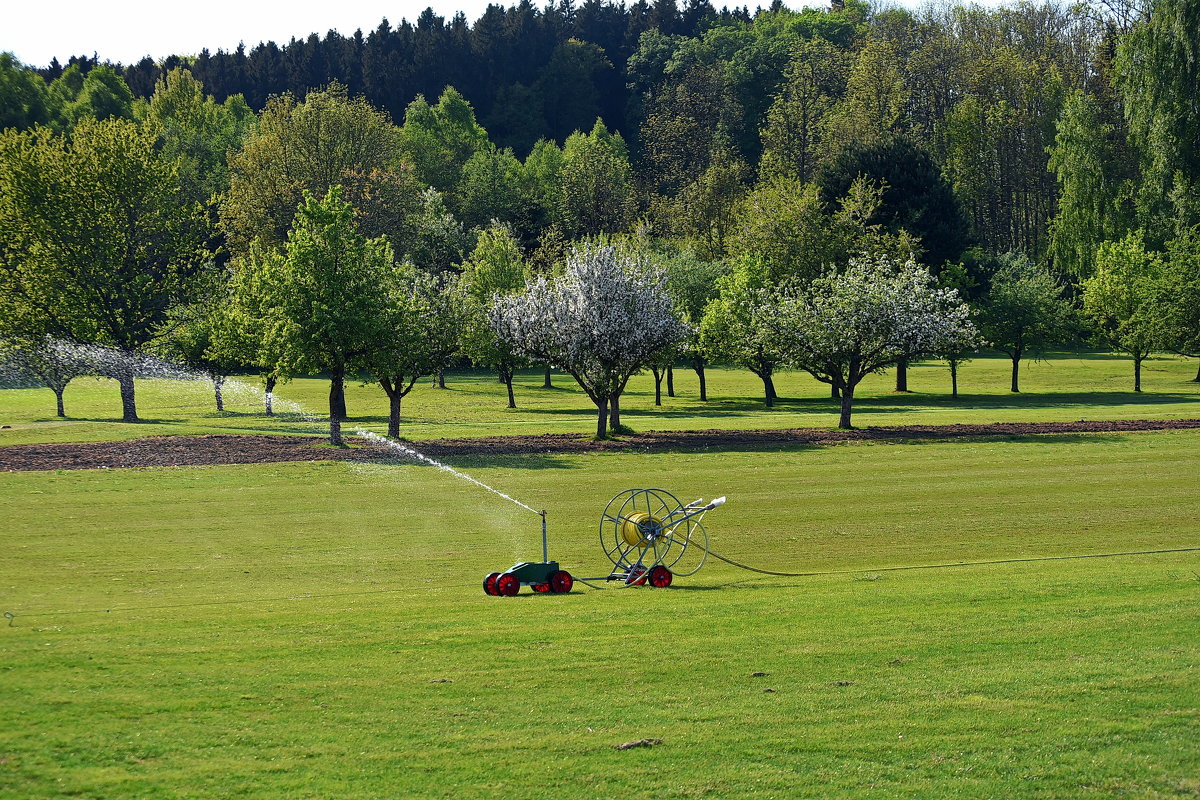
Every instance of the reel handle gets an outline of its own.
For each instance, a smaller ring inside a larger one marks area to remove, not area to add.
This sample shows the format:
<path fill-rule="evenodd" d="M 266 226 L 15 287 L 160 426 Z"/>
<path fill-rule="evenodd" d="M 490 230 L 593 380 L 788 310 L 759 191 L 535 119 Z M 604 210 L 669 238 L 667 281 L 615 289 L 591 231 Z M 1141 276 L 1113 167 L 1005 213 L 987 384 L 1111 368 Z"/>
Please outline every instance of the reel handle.
<path fill-rule="evenodd" d="M 714 509 L 726 503 L 726 499 L 725 495 L 715 499 L 708 504 L 706 508 L 710 510 Z"/>

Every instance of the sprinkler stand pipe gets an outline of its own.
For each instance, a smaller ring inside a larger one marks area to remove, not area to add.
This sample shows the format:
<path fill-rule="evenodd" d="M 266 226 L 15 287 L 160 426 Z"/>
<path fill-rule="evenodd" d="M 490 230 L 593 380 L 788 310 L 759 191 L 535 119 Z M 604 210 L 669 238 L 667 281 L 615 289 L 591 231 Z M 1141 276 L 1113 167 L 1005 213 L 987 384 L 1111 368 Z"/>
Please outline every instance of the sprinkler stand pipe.
<path fill-rule="evenodd" d="M 546 521 L 546 511 L 542 510 L 540 513 L 542 520 L 543 554 L 543 562 L 548 562 L 547 524 Z"/>

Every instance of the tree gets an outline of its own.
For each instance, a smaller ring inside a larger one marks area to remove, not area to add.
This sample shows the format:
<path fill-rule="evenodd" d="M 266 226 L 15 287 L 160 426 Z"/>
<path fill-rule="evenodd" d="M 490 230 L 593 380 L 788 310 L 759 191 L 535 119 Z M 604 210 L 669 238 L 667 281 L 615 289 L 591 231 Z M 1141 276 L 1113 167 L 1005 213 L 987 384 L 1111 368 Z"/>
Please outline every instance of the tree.
<path fill-rule="evenodd" d="M 700 335 L 702 321 L 707 307 L 718 296 L 719 282 L 729 271 L 729 265 L 723 261 L 705 261 L 688 251 L 683 251 L 664 259 L 664 265 L 667 273 L 668 289 L 674 300 L 677 313 L 689 328 L 689 333 L 681 346 L 683 356 L 691 362 L 699 383 L 699 398 L 703 403 L 708 400 L 705 370 L 711 356 Z"/>
<path fill-rule="evenodd" d="M 0 129 L 11 128 L 26 129 L 38 124 L 46 125 L 50 120 L 46 84 L 42 77 L 32 70 L 24 67 L 10 52 L 0 52 Z"/>
<path fill-rule="evenodd" d="M 1063 298 L 1063 288 L 1046 269 L 1035 264 L 1022 254 L 1011 253 L 1001 258 L 1001 264 L 993 276 L 988 290 L 982 299 L 978 317 L 978 323 L 984 339 L 1011 358 L 1011 392 L 1019 392 L 1019 365 L 1023 356 L 1031 353 L 1037 356 L 1049 347 L 1065 342 L 1071 332 L 1070 307 Z"/>
<path fill-rule="evenodd" d="M 121 389 L 123 420 L 137 422 L 132 354 L 154 336 L 170 308 L 187 299 L 209 256 L 202 246 L 207 222 L 199 206 L 178 203 L 180 188 L 175 164 L 156 151 L 154 135 L 125 120 L 81 120 L 68 138 L 39 127 L 28 133 L 0 132 L 0 308 L 10 322 L 36 334 L 118 348 L 127 358 L 110 360 Z"/>
<path fill-rule="evenodd" d="M 1167 259 L 1163 265 L 1161 276 L 1154 289 L 1160 340 L 1167 349 L 1187 357 L 1200 357 L 1200 227 L 1170 243 Z M 1200 383 L 1200 368 L 1194 381 Z"/>
<path fill-rule="evenodd" d="M 656 353 L 683 338 L 686 328 L 675 314 L 664 275 L 637 249 L 592 245 L 574 249 L 568 257 L 564 273 L 552 279 L 540 276 L 528 283 L 523 293 L 497 296 L 489 311 L 489 320 L 496 334 L 526 358 L 549 361 L 572 375 L 598 409 L 596 438 L 605 438 L 611 411 L 612 432 L 620 431 L 619 400 L 630 376 L 646 365 Z"/>
<path fill-rule="evenodd" d="M 904 231 L 918 239 L 924 251 L 922 260 L 935 270 L 947 262 L 957 260 L 968 244 L 968 223 L 958 202 L 930 153 L 906 137 L 891 137 L 866 143 L 849 144 L 819 170 L 816 179 L 823 200 L 828 204 L 848 194 L 855 182 L 865 177 L 881 189 L 879 202 L 866 220 L 867 225 L 878 225 L 893 235 Z"/>
<path fill-rule="evenodd" d="M 831 272 L 813 282 L 807 289 L 783 292 L 776 301 L 759 308 L 759 323 L 777 342 L 785 359 L 839 390 L 841 398 L 840 428 L 850 429 L 855 388 L 863 378 L 902 359 L 939 352 L 974 333 L 967 308 L 954 289 L 937 289 L 929 272 L 912 261 L 898 265 L 886 256 L 873 259 L 854 259 L 843 273 Z"/>
<path fill-rule="evenodd" d="M 495 369 L 507 388 L 509 408 L 516 408 L 512 383 L 514 370 L 522 361 L 509 343 L 495 334 L 488 320 L 488 309 L 497 295 L 507 295 L 523 289 L 528 276 L 518 243 L 511 230 L 501 225 L 496 225 L 482 232 L 470 257 L 462 265 L 462 278 L 465 287 L 462 350 L 475 364 Z"/>
<path fill-rule="evenodd" d="M 348 98 L 345 87 L 335 84 L 324 90 L 310 92 L 300 104 L 287 94 L 270 99 L 259 118 L 257 127 L 245 140 L 241 150 L 229 157 L 230 187 L 221 204 L 220 217 L 233 253 L 245 255 L 252 240 L 259 237 L 267 247 L 283 245 L 305 192 L 323 198 L 334 185 L 354 185 L 360 205 L 358 225 L 364 234 L 371 236 L 387 235 L 398 244 L 405 238 L 404 230 L 395 230 L 396 217 L 389 206 L 396 193 L 387 190 L 388 177 L 396 173 L 401 152 L 395 129 L 387 115 L 373 108 L 362 98 Z M 385 188 L 375 194 L 361 183 L 384 184 Z"/>
<path fill-rule="evenodd" d="M 140 114 L 140 120 L 157 134 L 162 152 L 178 162 L 183 195 L 191 201 L 206 203 L 229 188 L 227 154 L 238 149 L 255 120 L 253 113 L 240 96 L 229 97 L 223 104 L 218 104 L 211 95 L 205 95 L 203 86 L 188 69 L 176 68 L 169 71 L 156 82 L 154 93 Z"/>
<path fill-rule="evenodd" d="M 399 131 L 398 142 L 400 152 L 414 164 L 418 179 L 444 193 L 453 193 L 461 182 L 463 168 L 474 154 L 491 147 L 486 132 L 476 121 L 474 109 L 456 89 L 448 85 L 435 105 L 429 105 L 424 96 L 417 96 L 409 105 L 405 113 L 405 122 Z"/>
<path fill-rule="evenodd" d="M 1161 327 L 1155 302 L 1155 288 L 1162 275 L 1163 263 L 1160 254 L 1145 251 L 1141 232 L 1135 232 L 1118 241 L 1103 242 L 1096 253 L 1096 273 L 1083 283 L 1083 313 L 1096 324 L 1099 337 L 1110 346 L 1130 355 L 1134 363 L 1134 392 L 1141 392 L 1141 365 L 1157 345 Z"/>
<path fill-rule="evenodd" d="M 164 358 L 206 375 L 213 384 L 216 411 L 224 412 L 223 387 L 229 375 L 242 364 L 236 352 L 220 346 L 218 341 L 222 324 L 228 313 L 215 286 L 213 291 L 201 300 L 172 309 L 153 343 L 153 350 Z"/>
<path fill-rule="evenodd" d="M 797 44 L 785 75 L 785 84 L 768 111 L 766 124 L 761 133 L 764 150 L 759 169 L 764 177 L 782 176 L 806 182 L 811 180 L 823 155 L 827 154 L 827 122 L 838 98 L 844 93 L 849 67 L 846 52 L 822 39 L 811 39 Z"/>
<path fill-rule="evenodd" d="M 472 228 L 483 228 L 493 220 L 514 225 L 523 212 L 522 165 L 508 149 L 501 150 L 490 146 L 474 153 L 463 167 L 461 182 L 458 188 L 458 206 L 461 210 L 461 216 L 466 226 Z"/>
<path fill-rule="evenodd" d="M 1178 236 L 1200 222 L 1200 107 L 1197 103 L 1197 88 L 1200 84 L 1200 44 L 1196 35 L 1200 27 L 1200 0 L 1152 0 L 1148 19 L 1135 26 L 1120 44 L 1117 61 L 1118 84 L 1125 99 L 1124 107 L 1132 138 L 1142 155 L 1143 173 L 1139 207 L 1141 221 L 1148 231 L 1173 228 Z"/>
<path fill-rule="evenodd" d="M 400 264 L 391 277 L 385 306 L 381 309 L 382 338 L 359 360 L 363 370 L 381 385 L 389 399 L 388 438 L 399 439 L 401 403 L 420 377 L 442 370 L 458 348 L 461 323 L 461 298 L 457 296 L 453 279 L 430 275 L 408 264 Z"/>
<path fill-rule="evenodd" d="M 88 357 L 88 348 L 60 341 L 48 336 L 21 339 L 0 339 L 0 361 L 7 367 L 14 368 L 21 374 L 34 378 L 53 391 L 56 397 L 56 416 L 65 418 L 64 391 L 72 379 L 89 374 L 95 367 Z"/>
<path fill-rule="evenodd" d="M 597 120 L 593 129 L 588 135 L 577 131 L 567 138 L 563 151 L 563 158 L 559 176 L 561 189 L 557 218 L 567 237 L 576 238 L 624 231 L 633 221 L 636 205 L 632 174 L 625 145 L 619 134 L 611 134 L 601 121 Z"/>
<path fill-rule="evenodd" d="M 782 358 L 777 341 L 763 328 L 759 309 L 771 301 L 769 267 L 764 261 L 749 256 L 736 260 L 730 273 L 716 280 L 717 296 L 707 304 L 699 328 L 699 346 L 714 358 L 724 360 L 750 370 L 763 381 L 765 406 L 772 408 L 777 397 L 772 376 Z"/>
<path fill-rule="evenodd" d="M 1102 242 L 1121 238 L 1127 233 L 1132 222 L 1132 211 L 1128 207 L 1131 193 L 1129 167 L 1119 155 L 1114 127 L 1101 121 L 1101 110 L 1094 98 L 1077 91 L 1069 95 L 1057 124 L 1055 143 L 1050 155 L 1049 167 L 1057 176 L 1059 191 L 1056 215 L 1050 224 L 1050 253 L 1056 268 L 1080 280 L 1093 274 L 1095 253 Z"/>
<path fill-rule="evenodd" d="M 321 201 L 308 195 L 298 209 L 293 227 L 282 250 L 269 248 L 255 241 L 245 265 L 235 275 L 234 293 L 243 307 L 257 307 L 261 316 L 260 363 L 271 365 L 282 380 L 321 371 L 329 375 L 330 443 L 342 445 L 341 428 L 343 388 L 346 375 L 377 348 L 387 334 L 385 316 L 393 274 L 392 249 L 384 237 L 368 240 L 358 232 L 350 205 L 342 201 L 339 187 L 333 186 Z"/>

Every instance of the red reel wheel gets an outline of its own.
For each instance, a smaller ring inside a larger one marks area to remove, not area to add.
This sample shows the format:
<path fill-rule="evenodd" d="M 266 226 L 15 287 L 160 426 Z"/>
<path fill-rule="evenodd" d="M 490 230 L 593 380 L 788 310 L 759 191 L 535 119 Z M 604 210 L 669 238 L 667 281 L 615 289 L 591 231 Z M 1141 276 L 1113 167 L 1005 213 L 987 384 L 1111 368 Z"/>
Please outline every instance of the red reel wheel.
<path fill-rule="evenodd" d="M 510 597 L 518 595 L 520 583 L 516 576 L 510 573 L 503 573 L 498 576 L 496 583 L 497 595 Z"/>
<path fill-rule="evenodd" d="M 531 589 L 536 593 L 549 593 L 551 589 L 549 584 L 531 584 Z"/>
<path fill-rule="evenodd" d="M 673 580 L 673 573 L 666 567 L 661 565 L 657 565 L 650 570 L 648 578 L 650 585 L 657 588 L 665 588 L 670 586 Z"/>
<path fill-rule="evenodd" d="M 500 573 L 494 572 L 486 576 L 483 582 L 483 588 L 486 595 L 495 596 L 498 594 L 496 587 L 496 583 Z"/>
<path fill-rule="evenodd" d="M 569 593 L 573 587 L 574 579 L 567 571 L 559 570 L 551 574 L 549 580 L 549 590 L 553 593 Z"/>
<path fill-rule="evenodd" d="M 628 585 L 639 586 L 645 585 L 647 578 L 647 568 L 641 564 L 636 564 L 630 569 L 626 582 Z"/>

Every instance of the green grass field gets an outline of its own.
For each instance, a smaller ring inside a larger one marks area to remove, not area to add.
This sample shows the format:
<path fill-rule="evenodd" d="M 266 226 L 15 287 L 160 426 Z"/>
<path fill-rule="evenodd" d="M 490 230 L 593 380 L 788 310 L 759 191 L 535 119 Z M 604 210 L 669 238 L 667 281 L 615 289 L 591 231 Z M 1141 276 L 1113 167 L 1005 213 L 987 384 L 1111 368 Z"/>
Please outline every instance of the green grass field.
<path fill-rule="evenodd" d="M 1196 362 L 1162 355 L 1144 364 L 1143 393 L 1132 393 L 1132 368 L 1128 359 L 1105 354 L 1073 353 L 1023 363 L 1020 395 L 1009 392 L 1009 361 L 1003 357 L 981 357 L 961 367 L 959 399 L 951 399 L 948 369 L 935 361 L 910 368 L 910 394 L 894 394 L 894 377 L 889 373 L 869 377 L 856 394 L 855 425 L 949 424 L 1000 421 L 1073 421 L 1079 419 L 1163 419 L 1196 417 L 1200 411 L 1200 384 L 1194 382 Z M 148 422 L 135 426 L 119 423 L 120 405 L 115 381 L 79 378 L 66 391 L 67 421 L 54 417 L 54 395 L 47 389 L 0 390 L 0 424 L 12 426 L 0 432 L 0 445 L 50 441 L 96 441 L 178 433 L 319 433 L 320 428 L 291 414 L 269 419 L 261 415 L 258 390 L 227 389 L 228 413 L 213 411 L 210 387 L 202 382 L 151 380 L 139 382 L 139 414 Z M 452 374 L 444 392 L 422 382 L 403 403 L 402 436 L 412 440 L 518 433 L 593 433 L 596 409 L 568 376 L 557 375 L 555 389 L 543 390 L 541 374 L 531 371 L 517 377 L 517 410 L 506 409 L 503 386 L 486 374 Z M 710 369 L 708 403 L 699 403 L 696 376 L 689 370 L 676 371 L 677 396 L 656 409 L 651 375 L 635 376 L 622 402 L 623 422 L 636 430 L 836 427 L 838 406 L 828 399 L 828 387 L 803 373 L 783 372 L 775 380 L 782 399 L 774 410 L 763 407 L 761 381 L 745 370 Z M 386 431 L 387 399 L 379 387 L 349 384 L 347 403 L 353 423 L 381 433 Z M 277 394 L 319 417 L 327 412 L 328 381 L 305 378 L 279 387 Z M 247 377 L 246 384 L 258 386 L 257 378 Z"/>
<path fill-rule="evenodd" d="M 566 596 L 485 597 L 478 584 L 485 573 L 540 554 L 539 518 L 431 467 L 334 463 L 6 474 L 0 482 L 6 537 L 0 553 L 0 606 L 16 615 L 0 632 L 0 798 L 424 798 L 651 797 L 1178 798 L 1200 794 L 1200 551 L 889 570 L 893 567 L 1200 547 L 1200 431 L 1170 431 L 915 444 L 868 444 L 746 452 L 619 454 L 463 460 L 456 465 L 550 515 L 551 554 L 579 576 L 603 572 L 596 525 L 607 498 L 628 486 L 661 485 L 687 500 L 727 493 L 730 501 L 707 518 L 714 551 L 772 570 L 829 573 L 797 578 L 764 577 L 714 562 L 670 589 L 578 590 Z M 1192 415 L 1184 366 L 1149 389 L 1181 399 L 1134 407 L 1128 416 Z M 1012 406 L 1021 418 L 1121 416 L 1123 401 L 1069 410 Z M 424 422 L 427 434 L 490 430 L 492 410 Z M 968 411 L 918 403 L 859 423 L 968 416 Z M 741 423 L 813 419 L 787 406 L 777 417 L 748 409 Z M 488 385 L 457 380 L 455 392 L 500 396 Z M 663 739 L 657 747 L 616 751 L 613 745 L 646 737 Z M 179 429 L 204 428 L 181 410 Z"/>

